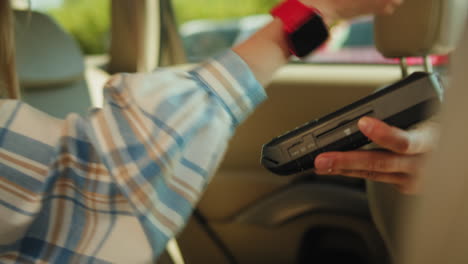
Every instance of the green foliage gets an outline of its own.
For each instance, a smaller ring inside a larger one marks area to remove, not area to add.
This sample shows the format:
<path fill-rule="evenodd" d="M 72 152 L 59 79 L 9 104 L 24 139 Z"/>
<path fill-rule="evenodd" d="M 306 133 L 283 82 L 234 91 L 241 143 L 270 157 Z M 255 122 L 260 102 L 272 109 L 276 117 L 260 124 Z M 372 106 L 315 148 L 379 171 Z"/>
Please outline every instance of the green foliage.
<path fill-rule="evenodd" d="M 106 52 L 109 43 L 110 13 L 110 0 L 65 0 L 63 5 L 59 8 L 48 11 L 62 26 L 76 38 L 85 54 L 101 54 Z M 179 25 L 190 20 L 210 18 L 215 19 L 233 18 L 256 14 L 267 13 L 272 6 L 280 0 L 172 0 L 178 21 Z"/>
<path fill-rule="evenodd" d="M 185 22 L 196 19 L 207 19 L 205 18 L 218 19 L 233 18 L 265 13 L 268 13 L 271 7 L 280 0 L 172 0 L 174 8 L 179 24 L 183 24 Z"/>
<path fill-rule="evenodd" d="M 110 0 L 65 0 L 63 5 L 60 8 L 47 11 L 52 16 L 69 32 L 76 38 L 85 54 L 101 54 L 106 52 L 109 41 L 110 17 Z"/>

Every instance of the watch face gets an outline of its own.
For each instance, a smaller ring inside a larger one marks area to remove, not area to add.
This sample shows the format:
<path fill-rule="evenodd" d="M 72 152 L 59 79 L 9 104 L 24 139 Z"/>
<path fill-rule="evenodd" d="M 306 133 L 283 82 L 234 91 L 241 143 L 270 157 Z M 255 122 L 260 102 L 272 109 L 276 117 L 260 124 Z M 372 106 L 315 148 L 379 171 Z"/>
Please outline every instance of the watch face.
<path fill-rule="evenodd" d="M 307 55 L 312 51 L 317 48 L 328 39 L 328 30 L 320 16 L 314 15 L 309 21 L 304 24 L 291 34 L 289 35 L 291 43 L 294 50 L 293 51 L 294 54 L 299 57 L 303 57 Z"/>

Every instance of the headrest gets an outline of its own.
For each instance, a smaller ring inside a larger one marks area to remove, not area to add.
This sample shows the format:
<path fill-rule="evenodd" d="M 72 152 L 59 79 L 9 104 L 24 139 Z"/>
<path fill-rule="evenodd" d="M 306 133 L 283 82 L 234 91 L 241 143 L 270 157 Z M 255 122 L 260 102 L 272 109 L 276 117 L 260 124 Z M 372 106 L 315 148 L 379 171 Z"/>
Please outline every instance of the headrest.
<path fill-rule="evenodd" d="M 377 16 L 375 22 L 375 42 L 378 50 L 386 57 L 399 57 L 422 56 L 432 54 L 446 54 L 452 51 L 455 47 L 460 37 L 465 24 L 465 20 L 468 12 L 468 0 L 405 0 L 392 16 Z"/>
<path fill-rule="evenodd" d="M 84 68 L 83 56 L 78 46 L 72 38 L 65 32 L 48 16 L 34 11 L 15 11 L 15 27 L 16 41 L 17 63 L 17 69 L 21 87 L 25 88 L 29 88 L 58 85 L 72 82 L 83 78 Z"/>

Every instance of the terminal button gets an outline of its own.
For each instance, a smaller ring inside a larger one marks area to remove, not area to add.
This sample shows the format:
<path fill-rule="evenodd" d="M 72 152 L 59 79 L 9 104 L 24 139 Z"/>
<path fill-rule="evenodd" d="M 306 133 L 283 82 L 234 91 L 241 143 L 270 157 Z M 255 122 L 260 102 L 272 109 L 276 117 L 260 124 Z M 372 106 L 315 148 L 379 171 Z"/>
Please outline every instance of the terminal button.
<path fill-rule="evenodd" d="M 303 135 L 302 140 L 303 144 L 307 151 L 308 152 L 309 152 L 316 149 L 317 147 L 316 143 L 315 142 L 314 138 L 312 134 L 309 134 L 304 136 Z"/>

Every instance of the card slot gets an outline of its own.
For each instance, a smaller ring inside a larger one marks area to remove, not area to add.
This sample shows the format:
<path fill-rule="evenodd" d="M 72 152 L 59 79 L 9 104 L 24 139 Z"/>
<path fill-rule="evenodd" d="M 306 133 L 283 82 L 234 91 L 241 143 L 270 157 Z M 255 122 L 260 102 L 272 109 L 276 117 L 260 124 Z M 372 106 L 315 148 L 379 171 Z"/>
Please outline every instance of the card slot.
<path fill-rule="evenodd" d="M 347 126 L 348 125 L 353 122 L 357 121 L 361 118 L 365 116 L 372 116 L 374 112 L 373 110 L 366 112 L 357 116 L 345 119 L 341 121 L 336 125 L 320 133 L 315 136 L 318 140 L 319 139 L 328 135 L 329 134 L 334 133 L 336 129 Z"/>

